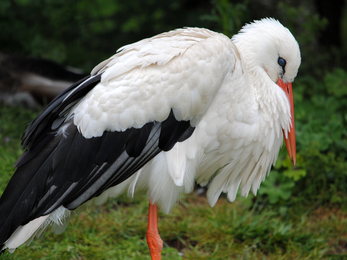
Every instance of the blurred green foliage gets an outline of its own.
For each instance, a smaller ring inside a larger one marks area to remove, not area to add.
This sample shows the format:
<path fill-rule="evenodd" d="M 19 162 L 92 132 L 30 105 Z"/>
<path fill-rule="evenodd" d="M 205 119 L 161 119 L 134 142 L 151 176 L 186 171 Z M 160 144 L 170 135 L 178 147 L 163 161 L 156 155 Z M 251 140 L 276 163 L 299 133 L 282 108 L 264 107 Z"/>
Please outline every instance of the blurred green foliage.
<path fill-rule="evenodd" d="M 82 68 L 87 71 L 91 70 L 95 65 L 115 53 L 117 49 L 126 44 L 169 30 L 189 25 L 196 26 L 208 27 L 210 22 L 195 18 L 205 14 L 206 2 L 198 3 L 191 6 L 189 2 L 182 0 L 176 0 L 168 2 L 156 0 L 128 1 L 116 0 L 111 1 L 95 0 L 86 1 L 82 0 L 67 1 L 61 0 L 1 0 L 0 5 L 0 52 L 39 57 L 53 60 L 59 63 Z"/>
<path fill-rule="evenodd" d="M 300 78 L 297 85 L 300 94 L 296 103 L 296 126 L 298 134 L 297 139 L 299 153 L 303 158 L 301 166 L 307 170 L 307 176 L 299 181 L 296 186 L 297 194 L 306 200 L 311 202 L 316 201 L 336 203 L 342 206 L 346 202 L 347 186 L 347 133 L 346 128 L 347 124 L 347 120 L 346 82 L 347 72 L 339 68 L 335 68 L 332 72 L 327 72 L 322 79 L 313 78 L 308 76 Z"/>
<path fill-rule="evenodd" d="M 249 0 L 245 0 L 239 3 L 233 3 L 228 0 L 212 0 L 213 7 L 211 14 L 208 14 L 201 16 L 201 20 L 206 20 L 214 22 L 220 26 L 219 31 L 230 37 L 236 33 L 242 27 L 244 23 L 250 19 L 250 15 L 248 7 Z"/>

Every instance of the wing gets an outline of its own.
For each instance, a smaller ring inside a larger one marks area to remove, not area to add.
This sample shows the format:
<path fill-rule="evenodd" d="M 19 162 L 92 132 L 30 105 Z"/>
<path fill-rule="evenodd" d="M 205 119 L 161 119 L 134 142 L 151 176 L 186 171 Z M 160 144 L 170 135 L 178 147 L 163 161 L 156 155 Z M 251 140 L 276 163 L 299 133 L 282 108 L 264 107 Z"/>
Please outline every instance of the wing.
<path fill-rule="evenodd" d="M 17 169 L 0 199 L 0 246 L 20 226 L 40 217 L 49 214 L 60 206 L 70 209 L 74 209 L 112 186 L 119 184 L 137 171 L 161 151 L 169 151 L 177 142 L 186 140 L 193 132 L 194 126 L 204 114 L 221 86 L 225 76 L 232 71 L 233 44 L 227 37 L 206 30 L 186 29 L 162 35 L 128 46 L 109 60 L 96 67 L 91 76 L 78 82 L 62 93 L 49 104 L 29 126 L 22 138 L 22 145 L 26 150 L 16 163 Z M 162 49 L 161 42 L 167 47 Z"/>

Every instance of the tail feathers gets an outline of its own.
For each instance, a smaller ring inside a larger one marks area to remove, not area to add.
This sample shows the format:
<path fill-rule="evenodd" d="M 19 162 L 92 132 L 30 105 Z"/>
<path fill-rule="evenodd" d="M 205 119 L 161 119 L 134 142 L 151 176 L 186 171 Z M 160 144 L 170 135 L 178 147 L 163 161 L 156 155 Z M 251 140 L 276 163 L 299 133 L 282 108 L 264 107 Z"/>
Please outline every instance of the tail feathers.
<path fill-rule="evenodd" d="M 54 211 L 50 215 L 42 216 L 31 221 L 25 225 L 17 228 L 3 245 L 0 245 L 0 251 L 4 252 L 7 248 L 12 254 L 20 245 L 26 243 L 28 246 L 35 237 L 41 237 L 49 226 L 51 226 L 53 233 L 60 234 L 64 231 L 68 224 L 71 216 L 70 211 L 63 207 L 60 207 Z"/>
<path fill-rule="evenodd" d="M 31 221 L 27 224 L 23 226 L 19 226 L 16 230 L 4 244 L 1 250 L 3 250 L 8 249 L 11 253 L 15 251 L 15 249 L 30 239 L 44 222 L 48 217 L 50 215 L 45 215 L 47 216 L 42 216 Z"/>

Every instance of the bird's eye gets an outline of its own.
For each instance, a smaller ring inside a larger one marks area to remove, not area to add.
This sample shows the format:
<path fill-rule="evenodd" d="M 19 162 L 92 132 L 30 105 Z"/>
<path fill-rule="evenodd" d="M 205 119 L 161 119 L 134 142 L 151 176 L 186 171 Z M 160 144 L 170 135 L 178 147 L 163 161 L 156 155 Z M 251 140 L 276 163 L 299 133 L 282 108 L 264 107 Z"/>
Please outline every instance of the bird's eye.
<path fill-rule="evenodd" d="M 284 58 L 279 57 L 278 60 L 278 64 L 283 68 L 284 68 L 286 64 L 286 60 L 282 59 Z"/>

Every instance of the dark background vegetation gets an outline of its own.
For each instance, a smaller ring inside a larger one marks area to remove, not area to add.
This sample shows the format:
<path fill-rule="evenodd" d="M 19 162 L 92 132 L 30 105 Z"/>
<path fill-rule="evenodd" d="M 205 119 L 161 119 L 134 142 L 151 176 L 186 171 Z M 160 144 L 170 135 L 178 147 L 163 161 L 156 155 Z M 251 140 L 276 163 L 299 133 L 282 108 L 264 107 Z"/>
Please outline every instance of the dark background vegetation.
<path fill-rule="evenodd" d="M 293 85 L 296 121 L 297 145 L 297 168 L 292 167 L 285 149 L 281 150 L 278 161 L 267 180 L 262 184 L 257 197 L 252 197 L 245 202 L 247 210 L 252 210 L 252 214 L 272 214 L 289 225 L 295 225 L 299 220 L 291 219 L 296 215 L 312 216 L 323 211 L 335 216 L 337 211 L 345 217 L 347 197 L 347 140 L 346 136 L 347 116 L 347 27 L 346 3 L 342 0 L 335 1 L 311 0 L 307 1 L 291 0 L 286 1 L 262 0 L 231 1 L 225 0 L 175 0 L 171 1 L 151 0 L 124 1 L 82 0 L 68 1 L 64 0 L 0 0 L 0 52 L 19 55 L 43 58 L 53 60 L 65 66 L 73 66 L 88 72 L 98 63 L 112 55 L 123 45 L 175 28 L 189 26 L 203 27 L 222 32 L 230 36 L 237 32 L 244 23 L 265 17 L 272 17 L 277 19 L 289 28 L 298 41 L 302 52 L 302 64 L 298 75 Z M 256 241 L 257 234 L 265 238 L 260 241 L 275 239 L 260 253 L 267 257 L 272 248 L 281 248 L 282 255 L 288 254 L 288 248 L 281 244 L 283 239 L 294 240 L 299 243 L 310 241 L 308 237 L 298 238 L 291 237 L 292 226 L 286 226 L 281 234 L 289 234 L 289 238 L 277 237 L 262 230 L 245 230 L 244 233 L 255 232 L 252 241 Z M 327 246 L 319 256 L 344 256 L 347 249 L 347 233 L 336 235 L 335 240 L 321 238 Z M 236 241 L 249 241 L 240 235 L 235 227 Z M 264 242 L 256 244 L 256 248 L 264 246 Z M 192 243 L 184 246 L 189 248 L 196 246 Z M 4 132 L 0 137 L 5 138 Z M 181 237 L 181 244 L 185 239 Z M 304 257 L 302 253 L 298 258 Z M 4 107 L 3 114 L 7 111 Z"/>

